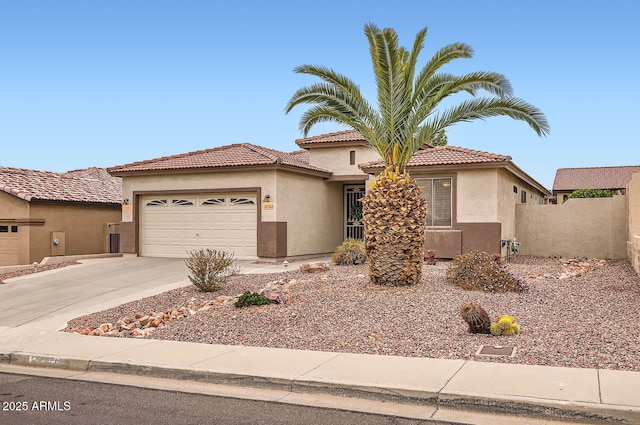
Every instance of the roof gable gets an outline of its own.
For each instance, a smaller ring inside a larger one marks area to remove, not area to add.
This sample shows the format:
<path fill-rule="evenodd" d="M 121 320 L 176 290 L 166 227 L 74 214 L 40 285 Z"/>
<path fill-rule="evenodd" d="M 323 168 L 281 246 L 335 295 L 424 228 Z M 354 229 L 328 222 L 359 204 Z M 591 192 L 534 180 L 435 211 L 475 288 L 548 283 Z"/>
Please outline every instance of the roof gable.
<path fill-rule="evenodd" d="M 310 165 L 308 161 L 308 156 L 298 151 L 289 153 L 262 147 L 247 143 L 222 146 L 222 147 L 185 153 L 122 165 L 108 169 L 109 173 L 116 175 L 120 173 L 158 171 L 200 169 L 228 167 L 258 166 L 265 165 L 283 165 L 303 170 L 330 174 L 330 171 Z"/>
<path fill-rule="evenodd" d="M 561 168 L 557 170 L 553 186 L 553 191 L 572 191 L 580 189 L 608 189 L 613 190 L 626 188 L 634 173 L 640 173 L 640 166 L 611 166 L 608 167 Z"/>
<path fill-rule="evenodd" d="M 358 144 L 366 144 L 368 143 L 364 137 L 358 132 L 354 130 L 346 130 L 344 131 L 329 133 L 295 140 L 295 143 L 302 148 L 306 148 L 330 144 L 330 145 L 341 144 L 349 145 Z"/>
<path fill-rule="evenodd" d="M 451 165 L 460 165 L 490 163 L 502 163 L 511 161 L 511 157 L 502 155 L 496 154 L 454 146 L 447 145 L 445 146 L 440 146 L 429 149 L 419 150 L 411 159 L 408 164 L 408 167 L 430 166 Z M 383 160 L 361 164 L 361 168 L 366 169 L 383 167 Z"/>
<path fill-rule="evenodd" d="M 7 167 L 0 167 L 0 190 L 27 201 L 48 201 L 98 204 L 121 204 L 122 198 L 122 186 L 121 179 L 112 177 L 105 170 L 94 167 L 86 169 L 70 171 L 65 173 L 59 173 Z"/>

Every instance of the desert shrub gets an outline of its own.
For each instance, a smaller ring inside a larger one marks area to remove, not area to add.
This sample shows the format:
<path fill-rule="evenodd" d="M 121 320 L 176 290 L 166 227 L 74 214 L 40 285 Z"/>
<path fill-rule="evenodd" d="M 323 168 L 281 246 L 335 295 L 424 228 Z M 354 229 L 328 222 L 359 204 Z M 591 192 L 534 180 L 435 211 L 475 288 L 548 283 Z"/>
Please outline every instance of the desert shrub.
<path fill-rule="evenodd" d="M 238 273 L 239 269 L 236 264 L 233 254 L 222 251 L 201 248 L 201 249 L 188 251 L 188 257 L 185 262 L 190 273 L 189 278 L 192 284 L 202 291 L 207 292 L 212 292 L 220 289 L 226 282 L 228 277 Z"/>
<path fill-rule="evenodd" d="M 257 306 L 270 304 L 270 300 L 260 294 L 256 292 L 245 291 L 242 295 L 240 295 L 238 299 L 235 303 L 235 307 L 245 307 L 253 305 Z"/>
<path fill-rule="evenodd" d="M 363 241 L 351 238 L 348 238 L 343 241 L 332 255 L 332 261 L 338 265 L 352 265 L 361 264 L 366 262 L 366 253 L 364 243 Z"/>
<path fill-rule="evenodd" d="M 612 190 L 596 189 L 579 189 L 581 190 L 576 190 L 569 194 L 567 198 L 601 198 L 612 197 L 614 193 Z"/>
<path fill-rule="evenodd" d="M 447 282 L 468 290 L 481 290 L 487 292 L 521 292 L 527 289 L 525 282 L 520 278 L 509 272 L 493 255 L 480 251 L 472 251 L 465 254 L 459 255 L 451 264 L 446 276 Z"/>

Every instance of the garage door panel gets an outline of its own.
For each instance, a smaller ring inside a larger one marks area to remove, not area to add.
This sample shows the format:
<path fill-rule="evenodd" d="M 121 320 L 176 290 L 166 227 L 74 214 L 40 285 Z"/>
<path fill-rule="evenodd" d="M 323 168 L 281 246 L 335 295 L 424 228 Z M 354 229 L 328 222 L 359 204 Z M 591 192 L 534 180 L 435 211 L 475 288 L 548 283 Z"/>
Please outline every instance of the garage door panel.
<path fill-rule="evenodd" d="M 233 252 L 236 258 L 256 258 L 257 220 L 256 196 L 228 193 L 230 194 L 206 194 L 195 196 L 150 196 L 141 198 L 140 231 L 141 256 L 186 257 L 187 251 L 200 248 L 208 248 Z"/>

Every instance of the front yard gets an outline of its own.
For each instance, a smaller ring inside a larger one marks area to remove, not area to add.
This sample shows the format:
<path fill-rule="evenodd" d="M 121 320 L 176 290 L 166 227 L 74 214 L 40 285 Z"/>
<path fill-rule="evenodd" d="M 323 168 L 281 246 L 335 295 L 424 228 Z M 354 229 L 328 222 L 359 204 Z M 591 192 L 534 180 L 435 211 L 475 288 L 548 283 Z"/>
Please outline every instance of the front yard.
<path fill-rule="evenodd" d="M 70 321 L 67 331 L 98 327 L 103 324 L 156 312 L 167 312 L 191 306 L 195 314 L 160 324 L 149 338 L 217 344 L 255 346 L 340 352 L 472 360 L 571 367 L 640 370 L 640 280 L 626 260 L 614 260 L 594 267 L 591 272 L 568 278 L 560 261 L 546 258 L 517 257 L 507 266 L 512 272 L 524 278 L 530 287 L 529 292 L 494 294 L 463 290 L 443 282 L 449 263 L 441 262 L 434 266 L 424 266 L 420 284 L 410 287 L 383 287 L 370 285 L 366 277 L 367 266 L 331 266 L 327 272 L 308 274 L 297 271 L 287 272 L 285 277 L 298 281 L 291 288 L 291 304 L 236 308 L 232 303 L 215 303 L 220 295 L 237 295 L 247 290 L 256 291 L 285 274 L 235 276 L 231 278 L 225 288 L 215 293 L 202 293 L 192 285 Z M 487 310 L 493 320 L 502 313 L 514 316 L 522 328 L 517 336 L 500 336 L 470 334 L 459 313 L 460 306 L 467 301 L 477 302 Z M 476 353 L 480 345 L 516 346 L 516 357 L 479 357 Z M 196 311 L 205 304 L 207 308 Z"/>

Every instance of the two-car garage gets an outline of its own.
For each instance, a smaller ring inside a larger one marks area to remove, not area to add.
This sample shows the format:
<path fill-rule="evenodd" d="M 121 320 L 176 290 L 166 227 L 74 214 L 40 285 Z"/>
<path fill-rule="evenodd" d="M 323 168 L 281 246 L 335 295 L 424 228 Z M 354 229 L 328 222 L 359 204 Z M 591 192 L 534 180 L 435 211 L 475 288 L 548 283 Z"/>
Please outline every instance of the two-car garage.
<path fill-rule="evenodd" d="M 198 193 L 141 195 L 138 200 L 139 210 L 139 239 L 140 255 L 154 257 L 172 257 L 183 258 L 187 256 L 187 251 L 200 248 L 209 248 L 233 253 L 237 259 L 254 259 L 257 255 L 257 201 L 255 193 L 214 193 Z"/>

